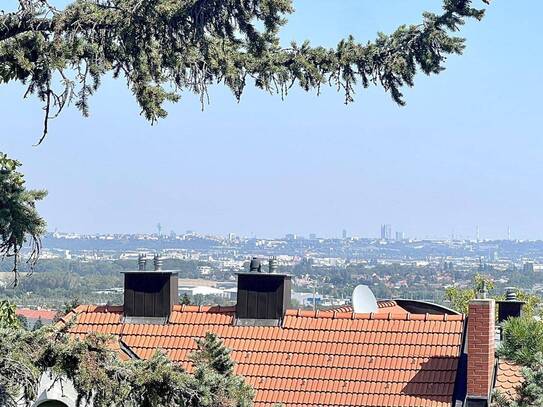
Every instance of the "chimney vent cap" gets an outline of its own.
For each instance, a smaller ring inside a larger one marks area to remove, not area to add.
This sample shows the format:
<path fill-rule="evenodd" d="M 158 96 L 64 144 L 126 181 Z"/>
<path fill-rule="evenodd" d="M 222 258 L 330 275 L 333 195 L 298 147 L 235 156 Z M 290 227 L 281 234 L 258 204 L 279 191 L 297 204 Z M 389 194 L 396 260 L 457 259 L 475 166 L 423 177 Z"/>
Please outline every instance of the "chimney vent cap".
<path fill-rule="evenodd" d="M 257 257 L 253 257 L 251 260 L 249 270 L 250 268 L 250 272 L 259 272 L 259 274 L 262 270 L 261 267 L 261 263 L 259 259 Z"/>
<path fill-rule="evenodd" d="M 143 271 L 145 272 L 147 259 L 146 258 L 146 254 L 142 253 L 141 252 L 138 256 L 138 270 Z"/>
<path fill-rule="evenodd" d="M 269 259 L 269 273 L 277 273 L 278 267 L 278 265 L 277 258 L 274 256 Z"/>
<path fill-rule="evenodd" d="M 160 255 L 158 253 L 154 255 L 154 270 L 157 271 L 161 271 L 162 269 L 163 261 Z"/>
<path fill-rule="evenodd" d="M 514 287 L 507 287 L 505 288 L 506 294 L 506 300 L 509 301 L 516 301 L 517 299 L 517 289 Z"/>

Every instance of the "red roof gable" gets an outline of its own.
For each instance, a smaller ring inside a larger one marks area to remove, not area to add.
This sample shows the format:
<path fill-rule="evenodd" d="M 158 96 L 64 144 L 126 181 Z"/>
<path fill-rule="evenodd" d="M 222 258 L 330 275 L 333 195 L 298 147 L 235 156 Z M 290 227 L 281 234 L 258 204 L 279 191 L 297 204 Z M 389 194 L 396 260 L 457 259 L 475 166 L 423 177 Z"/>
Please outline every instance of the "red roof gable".
<path fill-rule="evenodd" d="M 386 311 L 396 308 L 396 304 L 388 304 L 376 313 L 366 314 L 333 311 L 287 311 L 281 327 L 233 326 L 235 308 L 215 307 L 176 306 L 167 325 L 123 324 L 122 307 L 80 306 L 66 316 L 65 321 L 75 317 L 71 332 L 78 337 L 93 332 L 112 334 L 140 358 L 150 358 L 158 347 L 164 350 L 173 361 L 181 363 L 187 369 L 192 368 L 186 357 L 196 349 L 195 338 L 203 337 L 207 331 L 216 333 L 232 351 L 232 357 L 236 362 L 236 373 L 243 376 L 256 390 L 255 406 L 271 406 L 278 403 L 288 406 L 451 406 L 454 386 L 462 341 L 464 317 L 460 315 L 422 315 Z"/>

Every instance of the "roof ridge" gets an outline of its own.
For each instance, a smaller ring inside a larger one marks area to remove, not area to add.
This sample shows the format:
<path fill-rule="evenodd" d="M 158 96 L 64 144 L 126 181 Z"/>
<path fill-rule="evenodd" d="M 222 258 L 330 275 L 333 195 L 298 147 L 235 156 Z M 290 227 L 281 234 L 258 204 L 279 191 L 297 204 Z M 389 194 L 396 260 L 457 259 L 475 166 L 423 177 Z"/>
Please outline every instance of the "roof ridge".
<path fill-rule="evenodd" d="M 398 321 L 407 320 L 438 321 L 450 322 L 463 321 L 465 315 L 433 314 L 418 314 L 408 313 L 402 314 L 390 312 L 384 313 L 375 312 L 367 313 L 345 312 L 339 312 L 332 310 L 319 310 L 315 311 L 311 310 L 293 309 L 287 309 L 285 316 L 302 318 L 329 319 L 341 319 L 394 320 Z"/>

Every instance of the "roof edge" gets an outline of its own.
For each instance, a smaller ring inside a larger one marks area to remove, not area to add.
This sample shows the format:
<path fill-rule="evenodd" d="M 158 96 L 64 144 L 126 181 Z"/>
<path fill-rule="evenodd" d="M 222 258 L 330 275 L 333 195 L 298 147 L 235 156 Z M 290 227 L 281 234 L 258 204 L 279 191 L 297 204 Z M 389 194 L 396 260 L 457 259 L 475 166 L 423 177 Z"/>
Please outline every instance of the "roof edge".
<path fill-rule="evenodd" d="M 395 299 L 396 303 L 403 308 L 408 312 L 416 314 L 427 313 L 435 315 L 463 315 L 459 312 L 445 306 L 429 302 L 417 300 L 401 299 Z"/>

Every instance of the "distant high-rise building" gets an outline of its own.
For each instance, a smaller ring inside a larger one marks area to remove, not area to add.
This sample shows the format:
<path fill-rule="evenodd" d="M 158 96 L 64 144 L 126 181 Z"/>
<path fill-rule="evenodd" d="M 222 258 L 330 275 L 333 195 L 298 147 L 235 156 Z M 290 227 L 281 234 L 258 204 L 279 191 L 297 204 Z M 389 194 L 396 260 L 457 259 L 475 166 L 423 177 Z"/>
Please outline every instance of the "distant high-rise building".
<path fill-rule="evenodd" d="M 392 228 L 390 224 L 385 224 L 381 225 L 381 239 L 386 240 L 391 240 L 392 238 Z"/>
<path fill-rule="evenodd" d="M 523 265 L 523 272 L 528 273 L 533 273 L 534 271 L 534 263 L 532 262 L 525 262 Z"/>
<path fill-rule="evenodd" d="M 311 233 L 310 235 L 309 233 L 309 239 L 312 240 L 316 240 L 317 238 L 317 237 L 315 233 Z"/>
<path fill-rule="evenodd" d="M 299 239 L 297 238 L 299 237 L 295 234 L 287 234 L 285 237 L 286 240 L 291 241 Z"/>
<path fill-rule="evenodd" d="M 404 232 L 400 232 L 398 231 L 396 232 L 395 233 L 395 240 L 398 241 L 403 241 L 405 239 L 405 235 Z"/>
<path fill-rule="evenodd" d="M 342 238 L 345 239 L 347 238 L 347 231 L 344 229 L 343 228 L 342 234 Z"/>

